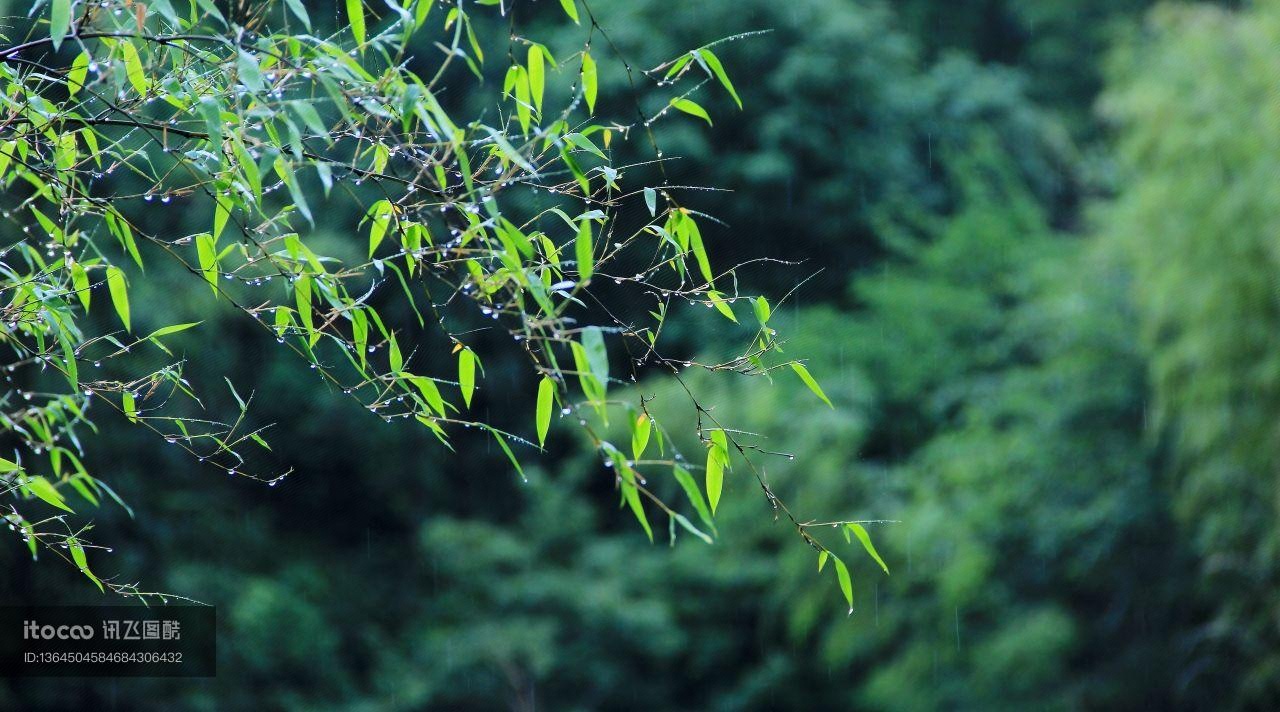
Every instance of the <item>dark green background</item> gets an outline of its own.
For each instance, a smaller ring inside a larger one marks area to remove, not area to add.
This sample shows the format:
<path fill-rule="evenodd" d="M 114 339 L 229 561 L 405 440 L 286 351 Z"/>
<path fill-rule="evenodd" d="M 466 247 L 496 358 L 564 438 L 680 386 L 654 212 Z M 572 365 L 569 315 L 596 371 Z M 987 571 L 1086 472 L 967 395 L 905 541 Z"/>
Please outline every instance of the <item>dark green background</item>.
<path fill-rule="evenodd" d="M 743 271 L 744 283 L 776 296 L 818 271 L 776 318 L 789 356 L 804 358 L 838 407 L 826 410 L 795 381 L 692 376 L 708 404 L 797 458 L 767 461 L 772 484 L 804 516 L 901 520 L 872 530 L 892 576 L 851 550 L 856 610 L 848 617 L 832 576 L 774 515 L 744 472 L 729 479 L 716 544 L 648 545 L 585 444 L 554 426 L 549 456 L 526 456 L 531 482 L 521 485 L 488 440 L 461 435 L 454 455 L 417 427 L 385 424 L 319 384 L 312 373 L 189 281 L 157 274 L 134 291 L 157 325 L 202 318 L 211 322 L 177 342 L 201 364 L 195 378 L 256 391 L 254 418 L 273 423 L 274 461 L 298 472 L 274 489 L 218 474 L 106 413 L 86 462 L 136 509 L 136 519 L 104 505 L 94 534 L 117 552 L 94 557 L 95 570 L 217 604 L 221 629 L 217 680 L 0 681 L 0 709 L 884 709 L 1267 709 L 1280 705 L 1280 626 L 1277 458 L 1280 453 L 1280 198 L 1277 179 L 1280 16 L 1274 10 L 1091 0 L 949 2 L 824 0 L 593 0 L 592 8 L 630 62 L 646 68 L 720 36 L 764 28 L 772 32 L 717 48 L 746 102 L 742 113 L 714 90 L 699 96 L 717 121 L 711 130 L 687 117 L 663 124 L 658 137 L 674 163 L 671 180 L 731 189 L 682 197 L 729 224 L 705 230 L 712 252 L 726 262 L 766 255 L 804 262 Z M 78 604 L 99 599 L 87 581 L 50 562 L 31 563 L 17 540 L 0 550 L 0 601 Z M 531 429 L 534 384 L 510 344 L 493 343 L 477 408 L 500 424 Z M 682 314 L 671 327 L 672 351 L 709 354 L 731 351 L 742 337 L 711 312 Z M 583 36 L 546 0 L 516 5 L 520 24 L 555 50 L 573 51 Z M 601 49 L 602 115 L 630 111 L 620 62 Z M 141 204 L 126 207 L 151 226 L 189 233 L 203 217 Z M 649 379 L 631 394 L 657 394 L 656 411 L 688 417 L 672 383 Z M 355 236 L 324 231 L 314 238 L 337 252 Z M 333 23 L 331 4 L 315 3 L 312 16 Z"/>

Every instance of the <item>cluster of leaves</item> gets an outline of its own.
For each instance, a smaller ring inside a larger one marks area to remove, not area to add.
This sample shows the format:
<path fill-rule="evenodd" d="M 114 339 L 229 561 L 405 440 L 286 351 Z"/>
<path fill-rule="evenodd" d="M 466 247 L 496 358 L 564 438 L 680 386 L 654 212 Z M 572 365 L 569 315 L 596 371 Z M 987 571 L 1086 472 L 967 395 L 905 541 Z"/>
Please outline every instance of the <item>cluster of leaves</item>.
<path fill-rule="evenodd" d="M 824 562 L 833 559 L 841 590 L 852 605 L 848 568 L 782 505 L 751 458 L 752 436 L 723 423 L 688 393 L 698 418 L 692 425 L 706 449 L 703 484 L 644 404 L 609 397 L 620 377 L 609 351 L 626 350 L 631 371 L 653 368 L 673 375 L 690 366 L 757 376 L 788 368 L 822 401 L 831 404 L 803 363 L 781 359 L 769 301 L 739 293 L 735 268 L 716 270 L 699 228 L 708 217 L 680 203 L 674 185 L 626 187 L 610 146 L 644 136 L 661 166 L 652 123 L 681 113 L 711 122 L 711 116 L 689 96 L 709 83 L 742 102 L 711 45 L 692 50 L 643 74 L 643 79 L 665 87 L 690 87 L 632 123 L 594 119 L 600 82 L 592 41 L 609 39 L 584 4 L 561 3 L 568 21 L 585 24 L 582 49 L 557 59 L 545 45 L 511 31 L 506 77 L 484 120 L 460 121 L 441 101 L 452 65 L 460 62 L 481 79 L 485 58 L 471 6 L 422 0 L 376 9 L 346 0 L 341 31 L 319 37 L 303 2 L 241 5 L 226 14 L 210 0 L 194 0 L 180 11 L 170 0 L 52 1 L 34 9 L 29 38 L 0 50 L 0 180 L 6 189 L 4 219 L 22 235 L 0 253 L 3 341 L 9 351 L 3 431 L 13 439 L 13 458 L 1 461 L 10 522 L 36 554 L 40 544 L 67 559 L 99 585 L 123 594 L 152 595 L 91 573 L 82 541 L 89 526 L 30 513 L 35 499 L 69 513 L 68 488 L 93 505 L 115 492 L 85 468 L 79 432 L 93 427 L 87 411 L 98 402 L 226 473 L 275 485 L 291 473 L 256 469 L 253 451 L 271 448 L 250 415 L 253 396 L 243 397 L 227 382 L 239 410 L 233 418 L 211 417 L 165 338 L 198 323 L 144 326 L 150 319 L 135 289 L 154 260 L 170 260 L 307 364 L 321 380 L 384 421 L 414 420 L 449 447 L 452 428 L 478 428 L 490 433 L 522 478 L 524 469 L 512 446 L 542 446 L 556 411 L 581 425 L 608 467 L 620 496 L 652 540 L 651 513 L 666 515 L 673 541 L 677 526 L 709 542 L 726 471 L 739 461 Z M 477 333 L 503 329 L 539 376 L 534 439 L 499 429 L 470 413 L 473 396 L 485 383 Z M 757 323 L 740 357 L 703 365 L 666 356 L 659 340 L 671 309 L 703 304 L 737 324 L 742 302 L 749 302 Z M 138 200 L 207 214 L 208 230 L 176 236 L 132 220 L 121 207 Z M 308 237 L 341 205 L 354 206 L 361 247 L 324 255 Z M 664 471 L 678 481 L 702 527 L 654 494 L 646 480 Z M 411 72 L 411 40 L 420 33 L 437 34 L 432 73 Z M 652 320 L 647 325 L 611 316 L 610 299 L 648 301 Z M 376 304 L 390 296 L 411 308 L 417 327 L 398 328 Z M 630 448 L 619 447 L 597 433 L 621 413 L 630 427 Z M 881 564 L 866 532 L 856 523 L 837 521 Z M 120 378 L 94 378 L 84 366 L 110 360 Z M 621 212 L 642 202 L 648 217 L 633 226 Z M 571 85 L 562 106 L 547 101 L 558 81 Z M 138 373 L 143 361 L 157 351 L 167 358 L 161 367 Z M 622 288 L 604 299 L 590 286 L 604 282 Z M 104 295 L 121 330 L 102 319 Z"/>

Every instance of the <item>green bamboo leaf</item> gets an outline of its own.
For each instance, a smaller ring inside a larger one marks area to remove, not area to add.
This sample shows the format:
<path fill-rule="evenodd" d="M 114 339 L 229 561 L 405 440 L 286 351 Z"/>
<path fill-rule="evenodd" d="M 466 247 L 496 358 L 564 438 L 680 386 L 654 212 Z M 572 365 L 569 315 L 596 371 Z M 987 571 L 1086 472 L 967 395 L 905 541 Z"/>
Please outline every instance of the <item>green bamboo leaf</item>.
<path fill-rule="evenodd" d="M 555 391 L 555 381 L 549 376 L 544 376 L 539 384 L 537 397 L 536 412 L 536 426 L 540 445 L 544 445 L 550 425 Z"/>
<path fill-rule="evenodd" d="M 147 93 L 148 84 L 142 63 L 135 47 L 128 39 L 122 39 L 120 45 L 127 78 L 131 85 L 140 96 Z"/>
<path fill-rule="evenodd" d="M 418 388 L 429 407 L 441 417 L 447 417 L 447 407 L 439 390 L 435 383 L 432 379 L 424 377 L 414 377 L 413 381 Z"/>
<path fill-rule="evenodd" d="M 465 404 L 470 407 L 471 402 L 475 387 L 475 374 L 476 358 L 474 353 L 468 348 L 464 348 L 458 354 L 458 366 L 459 384 Z"/>
<path fill-rule="evenodd" d="M 202 233 L 194 237 L 199 267 L 204 278 L 210 286 L 216 299 L 218 295 L 218 281 L 219 269 L 215 237 L 208 233 Z"/>
<path fill-rule="evenodd" d="M 818 571 L 821 572 L 825 566 L 830 554 L 828 550 L 824 550 L 819 554 L 818 561 Z"/>
<path fill-rule="evenodd" d="M 365 18 L 361 0 L 346 0 L 345 4 L 347 13 L 355 41 L 362 51 L 366 36 Z"/>
<path fill-rule="evenodd" d="M 57 336 L 63 351 L 65 366 L 65 374 L 72 389 L 77 391 L 79 390 L 78 379 L 78 368 L 75 356 L 75 350 L 67 329 L 63 328 L 58 330 Z"/>
<path fill-rule="evenodd" d="M 259 66 L 258 59 L 244 49 L 238 50 L 236 66 L 240 82 L 253 92 L 260 93 L 264 91 L 266 87 Z"/>
<path fill-rule="evenodd" d="M 712 121 L 709 115 L 702 106 L 691 100 L 684 98 L 676 98 L 671 100 L 670 105 L 675 108 L 683 112 L 702 119 L 706 121 L 709 125 L 712 125 Z"/>
<path fill-rule="evenodd" d="M 163 327 L 154 331 L 145 338 L 150 339 L 184 331 L 194 327 L 203 322 L 199 322 L 184 323 Z"/>
<path fill-rule="evenodd" d="M 805 366 L 797 362 L 791 362 L 791 367 L 809 389 L 813 393 L 830 407 L 835 408 L 815 379 L 810 374 Z"/>
<path fill-rule="evenodd" d="M 71 67 L 66 76 L 66 85 L 69 96 L 74 96 L 84 85 L 90 62 L 90 58 L 87 52 L 82 51 L 73 61 Z"/>
<path fill-rule="evenodd" d="M 221 104 L 215 97 L 206 96 L 201 98 L 198 107 L 199 112 L 204 122 L 209 141 L 215 150 L 220 150 L 222 144 L 223 120 L 221 114 Z M 215 234 L 219 234 L 220 230 L 215 230 Z"/>
<path fill-rule="evenodd" d="M 53 0 L 50 12 L 50 37 L 55 51 L 59 48 L 70 27 L 71 21 L 71 0 Z"/>
<path fill-rule="evenodd" d="M 849 606 L 849 613 L 852 614 L 853 610 L 853 595 L 851 581 L 849 572 L 846 566 L 838 557 L 832 556 L 837 575 L 840 588 Z"/>
<path fill-rule="evenodd" d="M 609 380 L 609 364 L 607 350 L 602 329 L 596 326 L 591 326 L 582 329 L 581 341 L 591 373 L 597 380 L 603 389 L 607 392 Z"/>
<path fill-rule="evenodd" d="M 398 373 L 402 370 L 403 364 L 403 357 L 395 335 L 391 334 L 388 339 L 389 343 L 389 351 L 388 355 L 389 361 L 389 367 L 392 373 Z"/>
<path fill-rule="evenodd" d="M 657 193 L 652 187 L 645 187 L 643 193 L 646 205 L 652 217 L 656 215 Z"/>
<path fill-rule="evenodd" d="M 377 248 L 384 238 L 394 213 L 392 205 L 389 200 L 383 199 L 375 203 L 370 209 L 368 213 L 371 223 L 368 254 L 371 259 Z"/>
<path fill-rule="evenodd" d="M 641 525 L 650 541 L 653 542 L 653 533 L 645 512 L 636 481 L 637 477 L 635 472 L 623 459 L 621 453 L 610 448 L 609 456 L 614 462 L 622 476 L 621 488 L 624 499 Z"/>
<path fill-rule="evenodd" d="M 592 234 L 590 221 L 585 219 L 580 222 L 575 243 L 575 255 L 577 262 L 580 283 L 584 285 L 588 284 L 594 271 L 594 249 L 592 241 Z"/>
<path fill-rule="evenodd" d="M 728 451 L 726 435 L 723 430 L 715 430 L 710 432 L 710 445 L 708 451 L 706 466 L 706 486 L 711 512 L 714 516 L 721 497 L 724 471 L 728 463 Z"/>
<path fill-rule="evenodd" d="M 771 308 L 767 300 L 762 296 L 758 296 L 752 302 L 754 311 L 759 323 L 763 326 L 767 323 L 771 315 Z"/>
<path fill-rule="evenodd" d="M 489 431 L 500 446 L 504 453 L 512 464 L 514 468 L 523 480 L 527 482 L 527 478 L 520 463 L 500 432 L 493 428 L 488 426 L 483 426 Z"/>
<path fill-rule="evenodd" d="M 708 298 L 717 311 L 727 318 L 735 323 L 739 323 L 736 318 L 729 305 L 725 302 L 721 293 L 714 290 L 709 290 L 706 294 Z"/>
<path fill-rule="evenodd" d="M 130 308 L 127 290 L 127 281 L 123 272 L 115 266 L 108 266 L 106 275 L 106 279 L 110 296 L 116 311 L 126 330 L 131 331 Z"/>
<path fill-rule="evenodd" d="M 866 551 L 880 566 L 885 573 L 890 574 L 887 565 L 878 553 L 873 544 L 866 529 L 860 524 L 851 522 L 846 524 L 847 529 L 853 533 L 858 539 Z"/>
<path fill-rule="evenodd" d="M 716 531 L 711 513 L 699 488 L 690 473 L 679 465 L 673 465 L 673 474 L 685 493 L 688 500 L 698 514 L 701 520 L 713 533 Z"/>
<path fill-rule="evenodd" d="M 713 75 L 733 98 L 739 109 L 742 109 L 742 102 L 717 56 L 709 48 L 703 48 L 696 51 L 696 53 L 709 73 Z"/>
<path fill-rule="evenodd" d="M 560 0 L 560 3 L 564 11 L 575 24 L 579 24 L 579 17 L 576 5 L 576 0 Z"/>
<path fill-rule="evenodd" d="M 685 517 L 678 513 L 672 512 L 671 516 L 675 522 L 679 523 L 682 527 L 708 544 L 713 544 L 714 540 L 705 533 L 698 529 Z M 674 543 L 674 531 L 671 536 Z"/>
<path fill-rule="evenodd" d="M 545 86 L 545 58 L 542 46 L 534 43 L 528 50 L 528 75 L 530 91 L 535 109 L 540 113 L 542 109 L 543 98 Z"/>
<path fill-rule="evenodd" d="M 698 227 L 695 221 L 691 218 L 686 217 L 681 223 L 681 228 L 687 235 L 690 248 L 693 252 L 701 273 L 709 285 L 713 283 L 714 277 L 707 253 Z"/>
<path fill-rule="evenodd" d="M 78 262 L 73 262 L 71 266 L 71 276 L 73 288 L 82 304 L 85 311 L 89 312 L 91 301 L 91 285 L 86 271 L 82 265 Z"/>
<path fill-rule="evenodd" d="M 29 477 L 24 484 L 33 495 L 51 505 L 68 512 L 75 513 L 66 503 L 63 495 L 45 478 L 41 476 Z"/>
<path fill-rule="evenodd" d="M 651 437 L 653 426 L 652 421 L 647 414 L 642 412 L 637 417 L 632 424 L 632 443 L 633 459 L 639 460 L 643 454 Z"/>
<path fill-rule="evenodd" d="M 588 52 L 584 50 L 582 60 L 581 77 L 584 95 L 584 97 L 587 103 L 589 112 L 593 114 L 597 96 L 598 86 L 597 68 L 595 62 Z"/>
<path fill-rule="evenodd" d="M 102 583 L 90 570 L 88 566 L 87 559 L 83 546 L 75 537 L 67 537 L 66 543 L 76 567 L 98 587 L 100 591 L 106 593 Z"/>
<path fill-rule="evenodd" d="M 298 312 L 300 322 L 308 337 L 308 343 L 313 345 L 318 341 L 319 335 L 315 332 L 312 305 L 312 277 L 304 275 L 294 283 L 295 304 Z"/>
<path fill-rule="evenodd" d="M 136 398 L 132 392 L 125 390 L 122 394 L 122 410 L 129 421 L 136 424 L 138 421 L 136 403 Z"/>
<path fill-rule="evenodd" d="M 302 0 L 286 0 L 286 4 L 293 13 L 301 20 L 308 31 L 311 31 L 311 22 L 304 4 Z"/>

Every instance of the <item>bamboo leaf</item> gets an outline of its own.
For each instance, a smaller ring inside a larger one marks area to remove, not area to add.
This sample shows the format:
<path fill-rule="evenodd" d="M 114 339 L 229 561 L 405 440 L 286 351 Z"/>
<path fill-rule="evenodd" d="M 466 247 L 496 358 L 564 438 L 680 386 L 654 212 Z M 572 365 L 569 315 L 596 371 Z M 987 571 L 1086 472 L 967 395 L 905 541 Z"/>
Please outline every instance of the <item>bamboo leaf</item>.
<path fill-rule="evenodd" d="M 355 40 L 357 44 L 362 50 L 366 39 L 366 30 L 364 12 L 361 0 L 346 0 L 345 4 L 348 17 Z"/>
<path fill-rule="evenodd" d="M 75 512 L 65 502 L 64 496 L 45 478 L 41 476 L 29 477 L 24 484 L 33 495 L 51 505 L 68 512 Z"/>
<path fill-rule="evenodd" d="M 131 85 L 139 95 L 146 95 L 148 84 L 142 63 L 135 47 L 128 39 L 123 39 L 120 45 L 127 78 Z"/>
<path fill-rule="evenodd" d="M 127 330 L 131 332 L 130 308 L 127 287 L 127 281 L 123 272 L 115 266 L 109 266 L 107 270 L 106 279 L 111 300 L 120 319 Z"/>
<path fill-rule="evenodd" d="M 710 432 L 710 445 L 708 451 L 706 466 L 706 489 L 712 515 L 716 512 L 721 496 L 723 484 L 723 475 L 728 462 L 728 453 L 726 436 L 723 430 L 715 430 Z"/>
<path fill-rule="evenodd" d="M 82 544 L 74 537 L 67 537 L 66 543 L 76 567 L 98 587 L 100 591 L 105 593 L 104 587 L 101 581 L 90 571 L 87 561 L 87 557 Z"/>
<path fill-rule="evenodd" d="M 528 51 L 528 75 L 530 91 L 535 109 L 540 113 L 542 109 L 543 98 L 545 86 L 545 58 L 542 46 L 538 44 L 532 44 Z"/>
<path fill-rule="evenodd" d="M 805 366 L 797 362 L 791 362 L 791 367 L 796 373 L 805 385 L 820 399 L 830 407 L 834 408 L 832 403 L 823 391 L 818 383 L 811 375 Z"/>
<path fill-rule="evenodd" d="M 537 397 L 536 412 L 536 426 L 540 445 L 544 445 L 550 425 L 555 391 L 555 381 L 549 376 L 544 376 L 539 384 Z"/>
<path fill-rule="evenodd" d="M 673 474 L 685 493 L 688 500 L 698 514 L 702 522 L 714 533 L 715 528 L 711 513 L 699 488 L 690 473 L 679 465 L 673 465 Z"/>
<path fill-rule="evenodd" d="M 136 398 L 132 392 L 125 390 L 122 394 L 122 410 L 128 420 L 132 423 L 138 423 L 136 403 Z"/>
<path fill-rule="evenodd" d="M 84 85 L 90 62 L 90 58 L 87 52 L 82 51 L 73 61 L 71 68 L 66 76 L 66 85 L 69 96 L 74 96 Z"/>
<path fill-rule="evenodd" d="M 584 95 L 590 113 L 594 114 L 594 109 L 596 101 L 598 88 L 597 67 L 595 62 L 589 53 L 584 50 L 582 60 L 581 77 Z"/>
<path fill-rule="evenodd" d="M 471 402 L 475 387 L 475 374 L 476 358 L 474 353 L 468 348 L 463 348 L 458 355 L 458 368 L 459 384 L 465 404 L 470 407 Z"/>
<path fill-rule="evenodd" d="M 591 225 L 589 220 L 582 220 L 579 225 L 577 236 L 575 240 L 575 253 L 579 274 L 579 282 L 585 285 L 589 282 L 594 272 L 594 249 L 592 241 Z"/>
<path fill-rule="evenodd" d="M 308 31 L 311 31 L 311 22 L 304 4 L 302 0 L 286 0 L 286 4 L 293 14 L 301 20 Z"/>
<path fill-rule="evenodd" d="M 712 121 L 709 115 L 702 106 L 691 100 L 684 98 L 676 98 L 671 100 L 670 105 L 675 108 L 683 112 L 702 119 L 706 121 L 709 125 L 712 125 Z"/>
<path fill-rule="evenodd" d="M 743 104 L 717 56 L 709 48 L 703 48 L 695 52 L 709 73 L 715 77 L 732 97 L 740 110 Z"/>
<path fill-rule="evenodd" d="M 53 0 L 50 12 L 50 37 L 55 51 L 59 48 L 70 27 L 71 21 L 71 0 Z"/>
<path fill-rule="evenodd" d="M 861 543 L 866 552 L 875 560 L 886 574 L 889 574 L 889 569 L 875 548 L 866 529 L 859 523 L 850 522 L 845 525 Z"/>
<path fill-rule="evenodd" d="M 840 588 L 849 606 L 849 613 L 852 614 L 853 610 L 853 595 L 851 581 L 848 569 L 844 563 L 837 557 L 832 557 L 836 571 Z"/>
<path fill-rule="evenodd" d="M 576 6 L 576 0 L 560 0 L 560 3 L 564 11 L 575 24 L 580 24 L 578 12 Z"/>

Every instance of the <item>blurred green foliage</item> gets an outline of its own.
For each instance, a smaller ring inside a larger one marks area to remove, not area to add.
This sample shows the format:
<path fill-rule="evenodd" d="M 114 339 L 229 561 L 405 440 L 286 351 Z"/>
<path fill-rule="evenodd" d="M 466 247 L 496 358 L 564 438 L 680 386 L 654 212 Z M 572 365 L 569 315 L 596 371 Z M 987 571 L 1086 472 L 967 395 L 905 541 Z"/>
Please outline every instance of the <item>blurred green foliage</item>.
<path fill-rule="evenodd" d="M 708 406 L 789 453 L 764 459 L 767 480 L 799 511 L 896 522 L 869 525 L 892 574 L 851 555 L 856 610 L 849 618 L 812 552 L 796 546 L 744 471 L 729 474 L 713 547 L 683 536 L 673 548 L 648 545 L 586 444 L 558 440 L 526 486 L 513 481 L 487 439 L 462 437 L 453 458 L 417 429 L 375 423 L 229 320 L 220 339 L 187 341 L 257 390 L 268 419 L 290 429 L 291 442 L 273 455 L 301 473 L 271 491 L 198 473 L 120 421 L 90 454 L 137 509 L 136 520 L 104 508 L 98 525 L 132 541 L 117 558 L 120 570 L 220 606 L 218 679 L 0 684 L 0 708 L 409 710 L 458 709 L 1266 709 L 1280 705 L 1277 495 L 1280 407 L 1276 225 L 1280 16 L 1271 4 L 1242 10 L 1118 3 L 888 3 L 822 0 L 668 3 L 652 0 L 590 3 L 629 63 L 647 67 L 722 33 L 773 30 L 720 48 L 746 104 L 738 117 L 725 97 L 711 131 L 672 126 L 661 137 L 675 176 L 734 192 L 699 196 L 698 204 L 730 224 L 710 237 L 730 256 L 808 259 L 806 266 L 762 269 L 750 278 L 779 295 L 819 266 L 826 270 L 773 316 L 837 407 L 823 408 L 788 374 L 771 383 L 688 375 Z M 34 567 L 13 547 L 0 551 L 2 600 L 87 600 L 58 569 Z M 731 347 L 714 312 L 695 310 L 676 324 L 690 354 L 724 355 Z M 630 389 L 654 410 L 686 408 L 671 380 L 647 379 Z M 156 286 L 175 322 L 209 314 L 203 296 Z M 516 369 L 489 361 L 489 378 L 533 394 Z M 532 408 L 482 400 L 499 418 L 532 423 Z M 624 86 L 620 66 L 601 62 L 602 85 Z"/>

